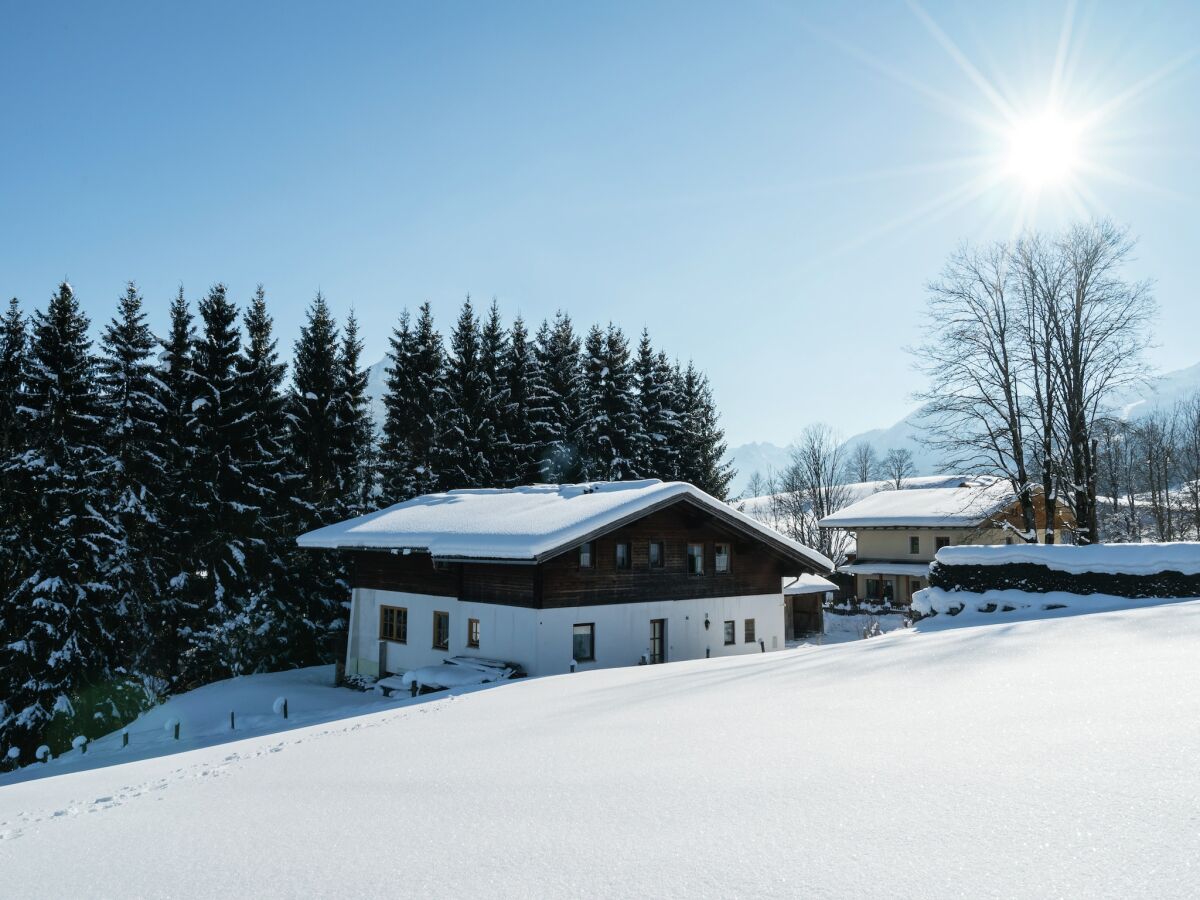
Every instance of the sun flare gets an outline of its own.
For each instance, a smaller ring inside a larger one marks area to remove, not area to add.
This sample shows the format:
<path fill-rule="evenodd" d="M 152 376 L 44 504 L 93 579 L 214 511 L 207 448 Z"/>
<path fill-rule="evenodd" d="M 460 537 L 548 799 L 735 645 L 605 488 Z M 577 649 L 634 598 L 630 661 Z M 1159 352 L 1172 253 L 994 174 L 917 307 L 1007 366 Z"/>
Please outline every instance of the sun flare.
<path fill-rule="evenodd" d="M 1069 180 L 1078 167 L 1080 156 L 1079 127 L 1057 114 L 1048 113 L 1016 123 L 1009 134 L 1007 166 L 1008 174 L 1024 182 L 1031 188 L 1037 189 L 1053 187 Z"/>

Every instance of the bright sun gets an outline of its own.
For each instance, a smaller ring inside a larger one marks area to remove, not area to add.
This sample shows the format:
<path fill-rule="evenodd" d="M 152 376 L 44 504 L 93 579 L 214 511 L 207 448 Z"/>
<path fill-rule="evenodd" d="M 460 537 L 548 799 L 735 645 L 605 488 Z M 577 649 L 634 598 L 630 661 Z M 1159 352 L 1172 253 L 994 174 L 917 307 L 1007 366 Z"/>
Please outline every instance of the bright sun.
<path fill-rule="evenodd" d="M 1069 180 L 1079 163 L 1079 130 L 1074 124 L 1052 113 L 1018 122 L 1009 133 L 1007 169 L 1009 174 L 1026 182 L 1029 187 L 1036 189 L 1051 187 Z"/>

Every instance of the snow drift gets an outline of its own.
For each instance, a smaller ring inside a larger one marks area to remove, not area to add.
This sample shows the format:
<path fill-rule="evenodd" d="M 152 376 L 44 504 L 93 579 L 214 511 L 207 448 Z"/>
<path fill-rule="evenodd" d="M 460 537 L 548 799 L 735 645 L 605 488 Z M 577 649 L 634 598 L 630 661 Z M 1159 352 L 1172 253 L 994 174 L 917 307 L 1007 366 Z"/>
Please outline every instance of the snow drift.
<path fill-rule="evenodd" d="M 1200 601 L 1080 616 L 1059 609 L 1036 619 L 960 628 L 947 616 L 883 637 L 826 647 L 515 681 L 438 701 L 395 708 L 172 756 L 0 788 L 0 870 L 6 897 L 113 896 L 673 896 L 995 896 L 1182 897 L 1195 895 L 1200 697 Z"/>

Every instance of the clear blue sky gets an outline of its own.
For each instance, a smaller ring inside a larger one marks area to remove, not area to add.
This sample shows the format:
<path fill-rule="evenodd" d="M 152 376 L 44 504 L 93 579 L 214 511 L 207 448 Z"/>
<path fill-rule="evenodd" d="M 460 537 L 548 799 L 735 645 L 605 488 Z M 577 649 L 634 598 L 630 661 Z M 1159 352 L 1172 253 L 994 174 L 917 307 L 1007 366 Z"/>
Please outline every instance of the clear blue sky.
<path fill-rule="evenodd" d="M 900 418 L 920 383 L 901 347 L 918 341 L 924 286 L 959 241 L 1007 237 L 1021 221 L 1051 227 L 1079 213 L 1109 214 L 1141 236 L 1137 274 L 1155 279 L 1162 309 L 1155 363 L 1164 370 L 1200 362 L 1200 228 L 1196 204 L 1200 181 L 1200 8 L 1195 4 L 958 4 L 620 3 L 89 4 L 5 2 L 0 32 L 0 292 L 40 307 L 66 275 L 94 319 L 108 318 L 127 278 L 139 282 L 159 327 L 179 283 L 194 300 L 219 279 L 243 302 L 262 281 L 288 351 L 306 305 L 319 287 L 341 317 L 353 304 L 365 326 L 368 361 L 380 358 L 399 309 L 429 299 L 446 327 L 467 293 L 536 322 L 563 306 L 579 323 L 613 319 L 633 333 L 645 325 L 671 354 L 693 358 L 711 375 L 731 441 L 788 441 L 808 422 L 823 419 L 847 434 Z M 1023 115 L 1040 107 L 1055 83 L 1065 116 L 1104 111 L 1078 140 L 1090 166 L 1021 214 L 1024 187 L 1011 177 L 993 178 L 1008 142 L 989 130 L 1005 105 Z"/>

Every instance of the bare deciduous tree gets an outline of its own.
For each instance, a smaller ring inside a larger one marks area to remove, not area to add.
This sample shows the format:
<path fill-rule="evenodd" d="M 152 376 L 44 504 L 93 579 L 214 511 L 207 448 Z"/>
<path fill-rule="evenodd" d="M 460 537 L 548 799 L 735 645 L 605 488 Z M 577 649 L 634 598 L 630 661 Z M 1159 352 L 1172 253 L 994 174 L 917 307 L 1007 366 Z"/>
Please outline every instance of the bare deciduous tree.
<path fill-rule="evenodd" d="M 1006 244 L 996 244 L 980 250 L 964 246 L 951 257 L 940 278 L 929 285 L 928 320 L 930 337 L 918 350 L 920 367 L 929 379 L 929 387 L 919 395 L 925 402 L 924 415 L 931 445 L 940 450 L 951 467 L 995 473 L 1009 479 L 1020 500 L 1023 525 L 1021 536 L 1028 541 L 1036 541 L 1036 525 L 1025 443 L 1022 371 L 1026 346 L 1022 334 L 1020 312 L 1010 293 L 1014 270 L 1012 251 Z"/>
<path fill-rule="evenodd" d="M 1143 352 L 1149 344 L 1149 324 L 1157 310 L 1147 282 L 1129 283 L 1121 274 L 1135 247 L 1127 232 L 1106 221 L 1073 227 L 1056 243 L 1066 269 L 1066 286 L 1051 323 L 1056 350 L 1052 358 L 1061 399 L 1060 438 L 1071 481 L 1070 499 L 1083 543 L 1098 541 L 1096 440 L 1095 427 L 1102 414 L 1104 402 L 1116 388 L 1128 385 L 1145 376 Z"/>
<path fill-rule="evenodd" d="M 775 514 L 789 536 L 802 543 L 819 551 L 838 564 L 845 561 L 849 537 L 845 531 L 819 528 L 817 522 L 849 504 L 851 493 L 843 478 L 846 462 L 842 444 L 828 426 L 821 424 L 807 426 L 793 448 L 789 465 L 778 477 Z"/>
<path fill-rule="evenodd" d="M 1190 522 L 1191 535 L 1200 539 L 1200 393 L 1179 407 L 1177 475 L 1180 483 L 1180 499 L 1184 512 Z"/>
<path fill-rule="evenodd" d="M 1009 479 L 1020 501 L 1025 541 L 1037 540 L 1034 489 L 1042 488 L 1047 504 L 1045 540 L 1053 542 L 1057 505 L 1064 502 L 1076 514 L 1078 538 L 1085 543 L 1100 539 L 1097 502 L 1100 467 L 1098 456 L 1105 401 L 1118 389 L 1144 376 L 1143 357 L 1155 308 L 1147 283 L 1126 281 L 1122 274 L 1134 247 L 1126 232 L 1105 221 L 1076 226 L 1053 240 L 1030 234 L 1013 245 L 998 243 L 983 249 L 962 248 L 952 257 L 940 279 L 930 285 L 929 315 L 930 339 L 918 349 L 921 367 L 929 377 L 929 387 L 922 395 L 931 444 L 941 449 L 951 465 L 998 474 Z M 1109 460 L 1109 476 L 1114 470 L 1116 456 Z"/>
<path fill-rule="evenodd" d="M 878 477 L 879 461 L 874 448 L 870 443 L 864 441 L 854 445 L 849 453 L 846 476 L 848 481 L 859 483 L 873 481 Z"/>
<path fill-rule="evenodd" d="M 761 473 L 756 470 L 751 475 L 748 481 L 744 496 L 750 498 L 761 497 L 768 493 L 767 479 L 763 477 Z"/>
<path fill-rule="evenodd" d="M 915 474 L 915 468 L 911 451 L 905 448 L 893 448 L 888 451 L 879 469 L 892 489 L 899 490 L 904 488 L 907 480 Z"/>

